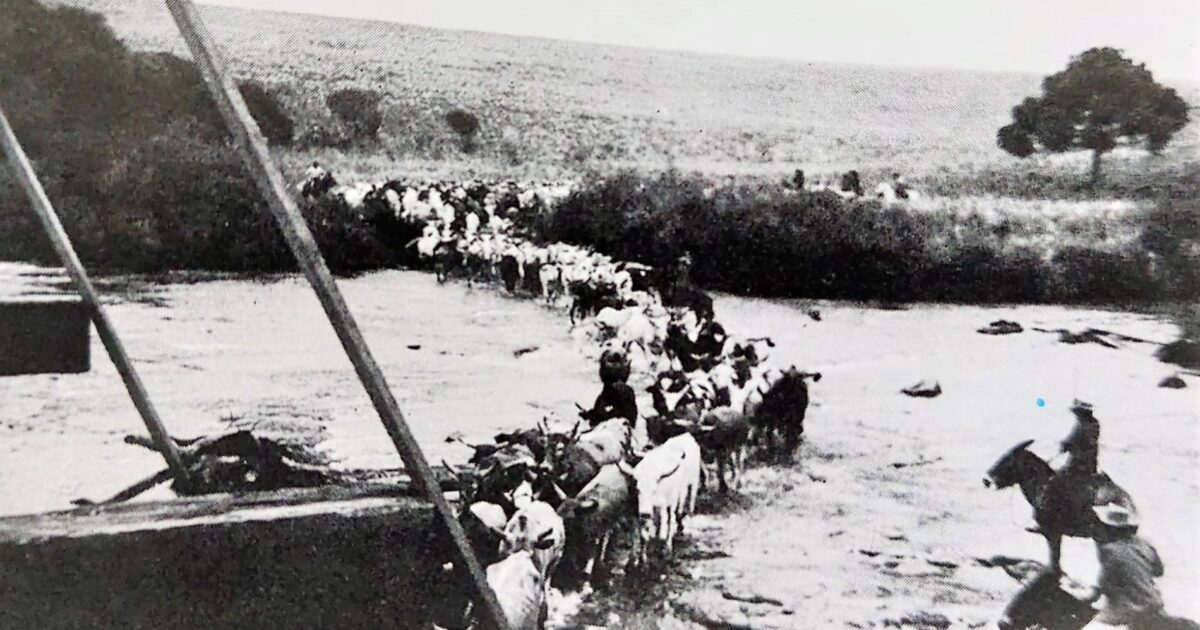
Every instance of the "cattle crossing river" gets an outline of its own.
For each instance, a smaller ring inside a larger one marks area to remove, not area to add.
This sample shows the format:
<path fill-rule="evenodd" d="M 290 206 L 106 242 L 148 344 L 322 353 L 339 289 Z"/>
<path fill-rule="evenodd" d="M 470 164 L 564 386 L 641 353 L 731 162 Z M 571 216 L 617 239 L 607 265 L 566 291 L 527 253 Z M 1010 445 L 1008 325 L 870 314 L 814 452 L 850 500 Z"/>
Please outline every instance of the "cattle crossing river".
<path fill-rule="evenodd" d="M 1162 390 L 1154 385 L 1173 369 L 1154 360 L 1152 344 L 1068 345 L 1028 328 L 1101 328 L 1156 341 L 1172 339 L 1174 328 L 1160 319 L 1136 314 L 1051 307 L 987 307 L 919 306 L 900 311 L 827 303 L 796 303 L 717 296 L 716 316 L 733 334 L 773 336 L 772 364 L 820 371 L 826 377 L 812 388 L 803 467 L 825 483 L 801 481 L 782 496 L 777 470 L 761 466 L 747 474 L 749 507 L 701 518 L 692 536 L 722 545 L 731 557 L 703 561 L 702 572 L 750 588 L 769 582 L 772 596 L 801 611 L 822 601 L 830 623 L 870 620 L 881 605 L 900 610 L 951 597 L 968 620 L 998 609 L 1014 587 L 1006 577 L 968 571 L 971 556 L 1001 554 L 1037 558 L 1044 556 L 1042 539 L 1024 532 L 1029 510 L 1018 497 L 985 490 L 979 478 L 999 453 L 1022 439 L 1036 438 L 1034 450 L 1048 457 L 1073 423 L 1066 407 L 1077 397 L 1094 403 L 1103 424 L 1101 465 L 1137 499 L 1145 528 L 1169 568 L 1161 585 L 1170 608 L 1199 617 L 1187 588 L 1200 578 L 1200 548 L 1192 535 L 1200 523 L 1200 483 L 1192 472 L 1200 465 L 1200 383 L 1189 376 L 1189 390 Z M 309 441 L 345 468 L 395 468 L 398 460 L 308 286 L 297 276 L 156 283 L 109 279 L 105 284 L 110 311 L 171 433 L 186 437 L 247 425 Z M 576 402 L 588 405 L 599 390 L 594 344 L 571 332 L 564 311 L 502 296 L 495 288 L 436 283 L 431 273 L 383 271 L 339 282 L 430 461 L 462 462 L 470 452 L 443 439 L 454 431 L 481 442 L 500 429 L 530 426 L 544 416 L 574 419 Z M 143 430 L 114 370 L 95 340 L 90 374 L 0 378 L 0 514 L 16 514 L 67 508 L 72 499 L 105 497 L 162 466 L 155 454 L 123 443 L 123 436 Z M 856 549 L 960 562 L 951 589 L 943 578 L 896 583 Z M 946 393 L 935 399 L 910 399 L 898 391 L 922 378 L 939 380 Z M 974 329 L 1000 318 L 1020 321 L 1028 332 L 1004 337 L 979 336 Z M 773 545 L 781 536 L 814 544 Z M 751 533 L 770 523 L 771 538 Z M 821 322 L 807 316 L 812 307 L 821 310 Z M 701 580 L 697 588 L 729 588 Z M 882 597 L 874 583 L 894 594 Z"/>

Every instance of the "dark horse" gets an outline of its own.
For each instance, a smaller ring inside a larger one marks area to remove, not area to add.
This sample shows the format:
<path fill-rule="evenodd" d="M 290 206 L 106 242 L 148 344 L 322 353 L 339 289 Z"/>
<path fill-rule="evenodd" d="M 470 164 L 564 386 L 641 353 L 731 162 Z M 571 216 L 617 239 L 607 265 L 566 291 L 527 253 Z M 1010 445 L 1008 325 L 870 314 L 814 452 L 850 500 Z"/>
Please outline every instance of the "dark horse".
<path fill-rule="evenodd" d="M 1092 509 L 1097 493 L 1103 491 L 1116 497 L 1116 502 L 1132 511 L 1136 511 L 1131 496 L 1103 473 L 1057 472 L 1038 456 L 1027 449 L 1034 440 L 1027 440 L 1018 444 L 1001 456 L 989 470 L 983 480 L 985 486 L 1001 490 L 1017 484 L 1034 511 L 1034 518 L 1040 532 L 1047 540 L 1050 555 L 1049 568 L 1057 573 L 1060 569 L 1061 540 L 1063 536 L 1080 537 L 1092 537 L 1099 522 Z"/>

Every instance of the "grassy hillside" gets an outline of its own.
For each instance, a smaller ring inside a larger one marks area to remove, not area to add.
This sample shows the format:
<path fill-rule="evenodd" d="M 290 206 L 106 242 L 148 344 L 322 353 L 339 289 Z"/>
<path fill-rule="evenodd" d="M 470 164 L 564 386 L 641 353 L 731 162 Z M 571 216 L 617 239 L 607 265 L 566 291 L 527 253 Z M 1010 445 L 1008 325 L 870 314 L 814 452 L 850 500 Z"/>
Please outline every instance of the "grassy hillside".
<path fill-rule="evenodd" d="M 202 12 L 240 75 L 265 81 L 286 92 L 286 102 L 303 123 L 324 116 L 322 101 L 327 92 L 346 86 L 370 87 L 386 94 L 387 113 L 380 145 L 344 155 L 333 151 L 293 152 L 283 156 L 292 167 L 317 156 L 341 171 L 367 176 L 398 173 L 456 176 L 478 174 L 547 177 L 569 176 L 589 169 L 677 167 L 720 175 L 780 175 L 802 167 L 812 175 L 856 168 L 874 176 L 894 169 L 928 179 L 951 175 L 950 180 L 989 189 L 994 178 L 1036 170 L 1070 175 L 1084 169 L 1084 156 L 1020 162 L 996 149 L 994 136 L 1020 98 L 1037 92 L 1040 78 L 1033 75 L 865 67 L 701 55 L 427 28 L 388 23 L 205 6 Z M 106 14 L 113 28 L 134 47 L 183 52 L 183 43 L 161 2 L 154 0 L 65 0 Z M 1114 171 L 1148 172 L 1174 169 L 1200 149 L 1200 123 L 1192 123 L 1160 158 L 1131 154 L 1109 158 Z M 442 116 L 455 106 L 477 113 L 483 124 L 479 151 L 466 156 Z M 1195 86 L 1176 86 L 1195 103 Z"/>

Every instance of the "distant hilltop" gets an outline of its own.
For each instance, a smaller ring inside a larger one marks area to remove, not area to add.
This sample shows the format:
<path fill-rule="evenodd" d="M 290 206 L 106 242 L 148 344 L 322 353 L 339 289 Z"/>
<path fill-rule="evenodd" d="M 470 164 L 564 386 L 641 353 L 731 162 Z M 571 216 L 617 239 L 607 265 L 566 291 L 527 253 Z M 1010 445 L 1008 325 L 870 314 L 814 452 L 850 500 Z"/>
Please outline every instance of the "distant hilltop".
<path fill-rule="evenodd" d="M 385 94 L 384 147 L 389 159 L 446 161 L 462 158 L 442 116 L 456 107 L 476 113 L 481 121 L 479 154 L 471 157 L 509 166 L 552 165 L 560 172 L 594 163 L 661 168 L 669 165 L 722 174 L 789 172 L 796 167 L 832 172 L 853 168 L 918 172 L 1015 162 L 996 147 L 996 130 L 1010 120 L 1010 109 L 1025 96 L 1037 94 L 1041 77 L 1030 74 L 889 68 L 708 55 L 431 28 L 386 22 L 205 6 L 200 8 L 239 76 L 257 79 L 285 93 L 285 101 L 301 123 L 323 111 L 322 98 L 331 90 L 349 86 L 370 88 Z M 104 13 L 115 31 L 133 47 L 182 53 L 185 48 L 163 3 L 157 0 L 56 0 Z M 1167 152 L 1194 147 L 1200 134 L 1195 122 Z M 1198 102 L 1196 85 L 1176 87 L 1192 102 Z"/>

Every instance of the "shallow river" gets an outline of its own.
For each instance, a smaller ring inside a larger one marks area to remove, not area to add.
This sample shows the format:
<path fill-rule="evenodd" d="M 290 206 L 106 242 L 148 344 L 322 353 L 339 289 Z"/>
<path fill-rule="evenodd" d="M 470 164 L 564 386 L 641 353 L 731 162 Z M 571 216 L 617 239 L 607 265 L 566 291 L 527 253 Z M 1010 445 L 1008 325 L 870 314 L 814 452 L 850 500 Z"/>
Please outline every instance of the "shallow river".
<path fill-rule="evenodd" d="M 849 549 L 902 545 L 911 558 L 933 555 L 960 563 L 995 554 L 1044 557 L 1041 539 L 1025 532 L 1030 512 L 1016 491 L 985 491 L 980 477 L 996 456 L 1021 439 L 1035 438 L 1034 451 L 1049 458 L 1073 424 L 1068 409 L 1073 397 L 1091 401 L 1102 424 L 1101 465 L 1137 499 L 1145 533 L 1158 547 L 1169 570 L 1162 583 L 1171 609 L 1197 615 L 1200 601 L 1188 596 L 1200 579 L 1200 394 L 1200 381 L 1187 375 L 1188 390 L 1157 389 L 1156 383 L 1174 369 L 1153 359 L 1154 343 L 1126 343 L 1119 349 L 1059 343 L 1055 335 L 1036 332 L 1000 337 L 980 336 L 975 329 L 997 318 L 1016 320 L 1026 327 L 1103 328 L 1156 342 L 1170 341 L 1176 331 L 1170 323 L 1139 314 L 1050 307 L 916 307 L 901 311 L 866 309 L 850 304 L 784 302 L 726 297 L 716 298 L 717 317 L 734 333 L 774 337 L 774 363 L 824 372 L 813 389 L 806 448 L 819 456 L 808 463 L 826 482 L 798 486 L 784 497 L 767 467 L 747 475 L 768 490 L 747 509 L 716 518 L 721 544 L 733 555 L 701 570 L 771 584 L 823 584 L 822 590 L 780 594 L 802 608 L 828 610 L 828 623 L 864 621 L 878 609 L 941 602 L 942 608 L 964 607 L 964 619 L 995 610 L 1014 587 L 1008 577 L 963 568 L 954 580 L 895 581 Z M 400 462 L 307 284 L 295 276 L 268 281 L 229 280 L 141 287 L 109 293 L 110 311 L 169 430 L 188 437 L 256 422 L 264 429 L 296 432 L 316 442 L 340 467 L 393 468 Z M 459 284 L 438 285 L 427 273 L 388 271 L 339 282 L 430 461 L 462 461 L 469 451 L 444 439 L 456 430 L 475 440 L 487 440 L 497 429 L 530 426 L 543 416 L 573 418 L 575 402 L 587 404 L 598 390 L 592 346 L 571 333 L 564 312 Z M 161 467 L 158 456 L 122 442 L 124 435 L 145 431 L 99 341 L 93 338 L 93 371 L 84 375 L 0 378 L 0 515 L 66 508 L 76 497 L 103 498 Z M 946 393 L 935 399 L 907 399 L 899 390 L 921 379 L 937 379 Z M 1068 549 L 1068 571 L 1086 571 L 1090 550 L 1079 540 Z M 780 547 L 760 530 L 767 521 L 787 539 L 830 542 Z M 896 601 L 884 602 L 876 588 L 883 579 Z M 896 531 L 904 532 L 904 543 L 888 543 Z M 821 310 L 821 322 L 805 314 L 813 307 Z"/>

